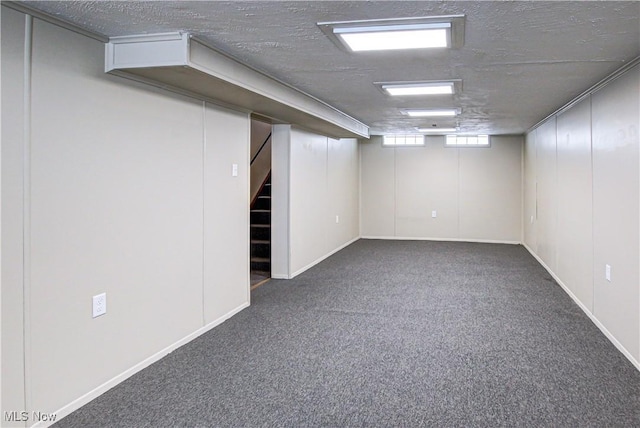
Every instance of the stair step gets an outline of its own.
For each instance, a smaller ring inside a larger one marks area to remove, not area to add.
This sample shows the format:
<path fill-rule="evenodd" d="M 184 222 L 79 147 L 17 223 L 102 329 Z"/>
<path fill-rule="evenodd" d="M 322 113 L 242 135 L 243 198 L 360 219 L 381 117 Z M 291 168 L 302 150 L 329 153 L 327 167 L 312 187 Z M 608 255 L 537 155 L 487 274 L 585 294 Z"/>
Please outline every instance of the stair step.
<path fill-rule="evenodd" d="M 259 272 L 269 278 L 271 269 L 271 243 L 270 245 L 271 233 L 271 178 L 269 177 L 262 188 L 258 196 L 254 201 L 253 205 L 250 212 L 250 234 L 251 238 L 250 245 L 250 266 L 252 273 Z"/>
<path fill-rule="evenodd" d="M 268 240 L 255 239 L 251 239 L 250 243 L 253 244 L 257 245 L 261 244 L 264 245 L 270 245 L 270 241 Z"/>
<path fill-rule="evenodd" d="M 271 236 L 271 229 L 270 224 L 251 224 L 250 231 L 251 239 L 262 240 L 269 240 Z"/>
<path fill-rule="evenodd" d="M 252 207 L 251 206 L 252 210 L 270 210 L 271 206 L 271 196 L 259 196 L 255 201 Z"/>
<path fill-rule="evenodd" d="M 270 259 L 265 257 L 251 257 L 251 261 L 250 266 L 252 271 L 256 271 L 269 272 L 271 271 L 271 266 Z"/>
<path fill-rule="evenodd" d="M 270 224 L 271 220 L 271 211 L 269 210 L 251 210 L 250 215 L 251 220 L 251 224 Z"/>
<path fill-rule="evenodd" d="M 251 240 L 250 253 L 252 258 L 270 258 L 271 252 L 271 248 L 270 241 L 266 240 Z"/>

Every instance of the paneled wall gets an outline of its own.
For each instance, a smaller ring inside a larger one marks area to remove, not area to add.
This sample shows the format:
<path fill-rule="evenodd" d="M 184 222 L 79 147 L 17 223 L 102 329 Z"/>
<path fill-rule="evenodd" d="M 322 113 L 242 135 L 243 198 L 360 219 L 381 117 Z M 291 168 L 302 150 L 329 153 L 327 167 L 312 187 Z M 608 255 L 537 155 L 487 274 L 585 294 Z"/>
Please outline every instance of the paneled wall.
<path fill-rule="evenodd" d="M 272 276 L 280 278 L 292 278 L 312 266 L 359 237 L 358 197 L 359 185 L 358 144 L 356 139 L 334 139 L 312 133 L 286 125 L 274 125 L 272 137 L 273 145 L 272 224 Z"/>
<path fill-rule="evenodd" d="M 521 239 L 521 192 L 522 137 L 495 136 L 491 138 L 491 148 L 460 148 L 444 147 L 444 136 L 427 137 L 425 146 L 415 147 L 383 147 L 381 137 L 374 137 L 369 141 L 361 143 L 361 233 L 363 237 L 380 238 L 432 239 L 507 242 L 518 243 Z M 437 216 L 432 217 L 433 210 Z"/>
<path fill-rule="evenodd" d="M 525 189 L 524 236 L 527 247 L 535 254 L 613 342 L 640 368 L 640 159 L 640 136 L 640 66 L 636 66 L 544 123 L 527 135 L 525 153 Z M 610 279 L 606 278 L 606 265 L 610 266 Z"/>
<path fill-rule="evenodd" d="M 30 32 L 30 21 L 24 14 L 2 7 L 2 355 L 2 411 L 57 412 L 59 418 L 171 350 L 226 319 L 249 303 L 248 209 L 249 193 L 249 115 L 104 74 L 104 44 L 35 18 Z M 107 314 L 92 319 L 92 295 L 107 293 Z M 239 176 L 231 176 L 233 163 L 238 164 Z"/>

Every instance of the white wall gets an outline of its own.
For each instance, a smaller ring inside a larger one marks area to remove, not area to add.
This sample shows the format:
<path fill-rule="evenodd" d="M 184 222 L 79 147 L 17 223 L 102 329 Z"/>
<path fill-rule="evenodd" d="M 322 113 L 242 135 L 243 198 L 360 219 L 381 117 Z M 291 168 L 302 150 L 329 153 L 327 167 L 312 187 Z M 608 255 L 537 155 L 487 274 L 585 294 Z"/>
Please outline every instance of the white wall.
<path fill-rule="evenodd" d="M 2 410 L 59 412 L 59 418 L 172 349 L 217 324 L 249 304 L 249 114 L 229 110 L 108 75 L 103 72 L 104 44 L 37 19 L 33 23 L 31 57 L 23 59 L 25 15 L 2 7 L 2 118 L 3 126 L 2 167 L 2 341 Z M 106 291 L 108 314 L 92 319 L 91 296 Z M 23 85 L 22 77 L 27 66 L 32 66 L 31 84 Z M 24 93 L 30 93 L 31 112 L 23 110 Z M 231 177 L 231 163 L 239 164 L 239 176 Z M 23 123 L 30 124 L 31 135 L 23 139 Z"/>
<path fill-rule="evenodd" d="M 2 379 L 2 410 L 11 409 L 19 410 L 24 409 L 23 317 L 24 293 L 21 285 L 23 276 L 23 243 L 22 239 L 23 225 L 23 167 L 24 97 L 24 16 L 12 10 L 2 7 L 1 25 L 2 33 L 2 59 L 1 63 L 2 83 L 2 225 L 2 311 L 2 353 L 1 357 Z"/>
<path fill-rule="evenodd" d="M 527 135 L 525 154 L 525 213 L 525 243 L 531 252 L 539 258 L 567 291 L 635 365 L 640 369 L 640 162 L 639 158 L 640 98 L 640 66 L 636 66 L 629 71 L 542 124 Z M 611 265 L 611 282 L 605 279 L 605 264 Z M 534 225 L 530 224 L 530 216 L 534 216 Z"/>
<path fill-rule="evenodd" d="M 207 104 L 205 115 L 205 129 L 206 135 L 204 165 L 204 324 L 213 323 L 247 304 L 250 298 L 248 285 L 249 265 L 249 159 L 250 129 L 247 114 L 223 109 Z M 232 176 L 232 164 L 238 164 L 238 176 Z"/>
<path fill-rule="evenodd" d="M 444 146 L 444 137 L 427 137 L 425 147 L 383 147 L 381 137 L 373 137 L 370 141 L 361 143 L 361 233 L 363 237 L 378 238 L 432 239 L 513 242 L 521 242 L 521 179 L 522 137 L 492 136 L 490 148 L 453 148 Z M 432 211 L 436 211 L 436 218 L 432 218 Z"/>
<path fill-rule="evenodd" d="M 334 139 L 283 125 L 274 125 L 272 137 L 273 144 L 272 199 L 272 277 L 292 278 L 359 237 L 358 197 L 358 144 L 356 139 Z"/>

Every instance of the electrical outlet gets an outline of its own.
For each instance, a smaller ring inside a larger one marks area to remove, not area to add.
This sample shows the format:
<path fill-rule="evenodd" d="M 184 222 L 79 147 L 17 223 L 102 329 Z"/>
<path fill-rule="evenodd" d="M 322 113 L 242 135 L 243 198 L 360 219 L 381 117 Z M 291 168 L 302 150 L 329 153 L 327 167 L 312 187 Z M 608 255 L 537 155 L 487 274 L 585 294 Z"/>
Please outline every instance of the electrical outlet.
<path fill-rule="evenodd" d="M 605 279 L 610 282 L 611 282 L 611 266 L 607 264 L 605 266 Z"/>
<path fill-rule="evenodd" d="M 431 214 L 432 219 L 433 218 L 436 218 L 437 216 L 437 211 L 433 210 Z"/>
<path fill-rule="evenodd" d="M 106 314 L 107 306 L 106 293 L 101 293 L 101 294 L 93 296 L 92 300 L 93 306 L 93 318 Z"/>

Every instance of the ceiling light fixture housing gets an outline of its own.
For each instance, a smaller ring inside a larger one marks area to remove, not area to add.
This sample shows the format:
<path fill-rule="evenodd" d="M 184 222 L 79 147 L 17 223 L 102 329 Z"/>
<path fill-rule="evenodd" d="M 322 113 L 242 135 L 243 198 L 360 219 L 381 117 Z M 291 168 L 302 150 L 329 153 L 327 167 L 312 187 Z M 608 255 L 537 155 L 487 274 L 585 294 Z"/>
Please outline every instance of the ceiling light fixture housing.
<path fill-rule="evenodd" d="M 374 82 L 385 94 L 392 96 L 434 95 L 452 95 L 458 92 L 460 92 L 461 80 L 457 79 L 458 80 L 438 81 L 399 82 Z"/>
<path fill-rule="evenodd" d="M 402 113 L 410 117 L 453 117 L 461 113 L 460 109 L 435 109 L 431 110 L 419 109 L 403 109 Z"/>
<path fill-rule="evenodd" d="M 438 48 L 461 48 L 464 41 L 464 15 L 448 15 L 442 16 L 411 18 L 401 18 L 374 20 L 323 22 L 317 24 L 321 29 L 335 44 L 349 52 L 383 51 L 394 50 Z"/>

